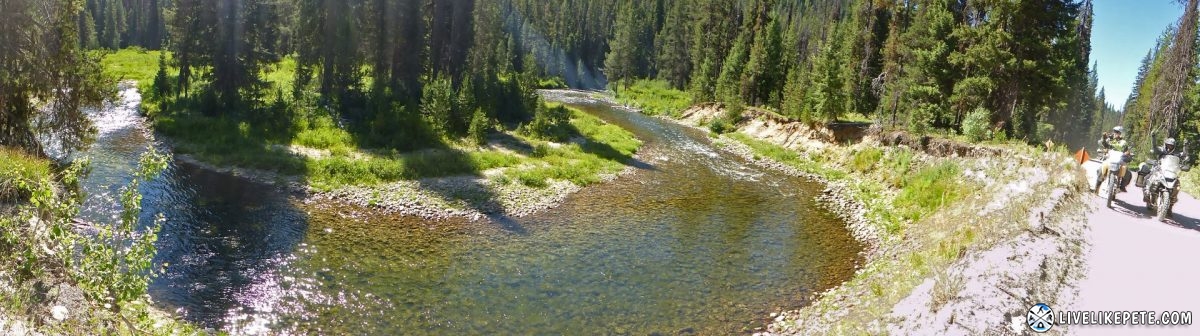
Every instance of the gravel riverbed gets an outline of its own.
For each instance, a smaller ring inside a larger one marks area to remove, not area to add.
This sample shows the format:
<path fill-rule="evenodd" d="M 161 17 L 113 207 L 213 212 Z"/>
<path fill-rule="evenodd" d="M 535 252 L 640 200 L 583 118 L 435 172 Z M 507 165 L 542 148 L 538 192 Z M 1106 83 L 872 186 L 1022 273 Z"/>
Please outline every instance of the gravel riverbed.
<path fill-rule="evenodd" d="M 281 175 L 268 171 L 235 167 L 219 167 L 201 161 L 189 155 L 177 155 L 176 159 L 185 164 L 246 179 L 255 182 L 273 186 L 291 194 L 306 204 L 331 202 L 368 207 L 385 213 L 419 217 L 427 219 L 443 219 L 455 217 L 479 220 L 495 217 L 520 217 L 558 206 L 570 195 L 585 189 L 569 181 L 559 180 L 548 180 L 546 186 L 541 188 L 528 186 L 515 181 L 502 182 L 498 179 L 489 178 L 487 172 L 482 176 L 466 175 L 397 181 L 368 186 L 349 186 L 323 190 L 307 185 L 298 177 Z M 601 175 L 600 183 L 606 183 L 633 172 L 636 168 L 629 166 L 616 173 Z"/>

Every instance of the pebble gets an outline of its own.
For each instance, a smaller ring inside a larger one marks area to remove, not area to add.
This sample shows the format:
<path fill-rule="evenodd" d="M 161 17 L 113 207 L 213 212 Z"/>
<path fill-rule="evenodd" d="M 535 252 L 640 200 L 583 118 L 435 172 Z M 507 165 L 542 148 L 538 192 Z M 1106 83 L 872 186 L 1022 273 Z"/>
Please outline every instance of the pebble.
<path fill-rule="evenodd" d="M 65 320 L 68 316 L 68 310 L 65 306 L 57 305 L 51 308 L 51 314 L 54 319 L 60 321 Z"/>

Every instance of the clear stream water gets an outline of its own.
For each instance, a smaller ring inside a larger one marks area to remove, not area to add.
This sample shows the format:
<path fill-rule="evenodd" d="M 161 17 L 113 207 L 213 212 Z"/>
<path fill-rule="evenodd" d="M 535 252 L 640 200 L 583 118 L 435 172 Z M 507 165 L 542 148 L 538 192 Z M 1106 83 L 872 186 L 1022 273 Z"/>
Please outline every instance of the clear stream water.
<path fill-rule="evenodd" d="M 615 107 L 579 92 L 546 92 L 547 99 L 564 102 L 630 130 L 646 142 L 635 163 L 636 171 L 615 181 L 586 188 L 555 208 L 518 219 L 434 221 L 375 213 L 368 209 L 332 204 L 304 204 L 276 188 L 208 171 L 175 160 L 162 176 L 143 185 L 144 222 L 161 212 L 167 219 L 160 234 L 158 262 L 167 264 L 165 273 L 152 283 L 150 291 L 156 305 L 197 324 L 238 334 L 688 334 L 740 334 L 765 325 L 770 313 L 804 306 L 807 295 L 836 285 L 852 276 L 861 248 L 840 221 L 813 200 L 823 187 L 814 182 L 759 168 L 734 156 L 715 150 L 703 133 Z M 119 212 L 117 197 L 146 146 L 158 146 L 136 109 L 140 97 L 134 89 L 125 89 L 121 101 L 93 114 L 101 134 L 88 153 L 94 166 L 83 187 L 88 195 L 81 218 L 111 222 Z"/>

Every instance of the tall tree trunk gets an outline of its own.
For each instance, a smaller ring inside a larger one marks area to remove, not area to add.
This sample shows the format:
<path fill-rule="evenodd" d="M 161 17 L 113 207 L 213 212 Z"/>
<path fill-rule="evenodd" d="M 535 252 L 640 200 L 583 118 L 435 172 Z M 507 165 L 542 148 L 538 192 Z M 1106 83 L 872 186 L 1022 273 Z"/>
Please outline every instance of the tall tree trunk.
<path fill-rule="evenodd" d="M 1197 12 L 1198 0 L 1188 0 L 1184 13 L 1179 22 L 1178 31 L 1167 52 L 1163 71 L 1159 78 L 1159 84 L 1155 86 L 1150 109 L 1150 123 L 1149 130 L 1152 132 L 1161 130 L 1166 132 L 1167 136 L 1175 136 L 1178 131 L 1184 115 L 1182 108 L 1185 99 L 1184 93 L 1194 82 L 1194 67 L 1197 60 L 1195 46 L 1197 35 Z"/>
<path fill-rule="evenodd" d="M 10 92 L 0 97 L 0 147 L 18 148 L 34 155 L 45 157 L 45 154 L 31 129 L 30 113 L 23 112 L 32 108 L 25 97 L 26 93 L 20 92 Z"/>

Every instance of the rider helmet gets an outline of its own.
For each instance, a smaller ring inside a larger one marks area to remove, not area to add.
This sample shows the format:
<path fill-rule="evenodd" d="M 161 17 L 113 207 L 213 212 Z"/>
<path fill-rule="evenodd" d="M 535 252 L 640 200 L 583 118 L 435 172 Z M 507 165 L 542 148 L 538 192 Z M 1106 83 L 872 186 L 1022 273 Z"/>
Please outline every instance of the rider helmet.
<path fill-rule="evenodd" d="M 1165 142 L 1164 146 L 1167 151 L 1173 151 L 1176 145 L 1176 140 L 1173 138 L 1167 138 Z"/>
<path fill-rule="evenodd" d="M 1112 130 L 1113 132 L 1118 133 L 1123 133 L 1123 127 L 1121 126 L 1115 126 Z"/>

